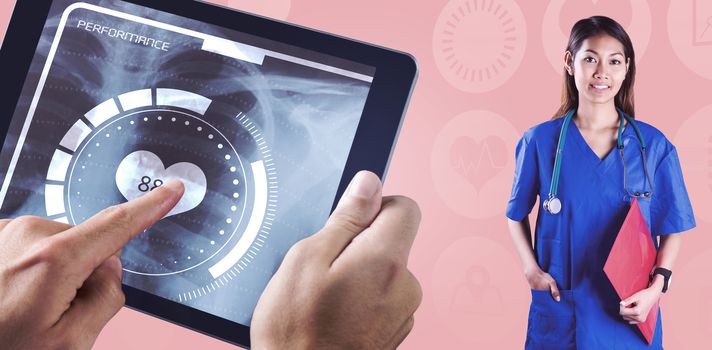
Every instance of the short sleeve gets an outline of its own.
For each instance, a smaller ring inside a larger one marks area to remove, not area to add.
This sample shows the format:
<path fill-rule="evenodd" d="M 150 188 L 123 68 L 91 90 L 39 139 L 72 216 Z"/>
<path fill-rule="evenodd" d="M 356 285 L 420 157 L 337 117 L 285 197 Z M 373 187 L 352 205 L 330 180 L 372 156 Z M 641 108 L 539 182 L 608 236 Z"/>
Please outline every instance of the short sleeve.
<path fill-rule="evenodd" d="M 537 164 L 537 157 L 535 144 L 530 135 L 525 134 L 518 143 L 516 149 L 516 162 L 511 195 L 507 206 L 506 215 L 509 219 L 516 221 L 520 221 L 530 213 L 535 203 L 539 188 L 539 184 Z"/>
<path fill-rule="evenodd" d="M 656 236 L 681 232 L 694 228 L 696 225 L 690 200 L 684 183 L 682 171 L 676 149 L 673 147 L 671 151 L 663 158 L 657 168 L 654 175 L 654 188 L 651 200 L 650 218 L 651 222 L 651 231 L 652 235 Z"/>

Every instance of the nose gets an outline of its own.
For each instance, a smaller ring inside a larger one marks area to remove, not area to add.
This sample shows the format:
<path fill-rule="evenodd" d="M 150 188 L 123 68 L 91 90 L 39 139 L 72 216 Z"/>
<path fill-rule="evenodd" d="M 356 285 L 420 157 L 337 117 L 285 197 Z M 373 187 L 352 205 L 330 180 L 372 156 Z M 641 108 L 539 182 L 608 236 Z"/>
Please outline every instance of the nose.
<path fill-rule="evenodd" d="M 599 62 L 594 73 L 594 77 L 595 79 L 606 80 L 608 79 L 608 73 L 606 65 L 603 62 Z"/>

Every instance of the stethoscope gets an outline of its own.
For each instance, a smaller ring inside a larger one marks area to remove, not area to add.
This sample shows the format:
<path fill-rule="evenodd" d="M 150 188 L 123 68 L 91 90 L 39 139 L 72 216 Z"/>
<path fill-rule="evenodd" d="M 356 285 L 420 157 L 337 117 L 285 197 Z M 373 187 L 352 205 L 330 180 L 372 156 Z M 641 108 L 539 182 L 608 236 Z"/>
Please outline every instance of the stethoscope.
<path fill-rule="evenodd" d="M 620 121 L 618 130 L 617 147 L 621 157 L 623 165 L 624 188 L 630 197 L 643 198 L 650 198 L 652 195 L 652 190 L 653 186 L 648 173 L 645 151 L 646 147 L 644 139 L 632 117 L 629 116 L 617 108 L 620 117 Z M 645 173 L 646 179 L 650 188 L 650 191 L 630 193 L 627 187 L 627 172 L 624 154 L 624 148 L 622 135 L 625 119 L 633 127 L 640 143 L 642 162 Z M 551 185 L 548 197 L 543 204 L 544 209 L 551 214 L 558 214 L 561 210 L 562 204 L 557 195 L 558 186 L 563 150 L 566 139 L 567 130 L 575 111 L 573 108 L 564 117 L 557 146 L 553 172 Z"/>

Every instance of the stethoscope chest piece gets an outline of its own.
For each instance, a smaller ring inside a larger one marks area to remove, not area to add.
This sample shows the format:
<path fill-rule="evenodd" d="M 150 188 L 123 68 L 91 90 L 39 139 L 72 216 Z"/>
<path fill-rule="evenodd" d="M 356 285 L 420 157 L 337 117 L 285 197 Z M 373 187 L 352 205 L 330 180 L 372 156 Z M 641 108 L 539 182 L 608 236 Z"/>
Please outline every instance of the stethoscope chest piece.
<path fill-rule="evenodd" d="M 550 197 L 544 201 L 543 206 L 545 210 L 551 214 L 558 214 L 561 210 L 562 207 L 561 202 L 557 197 Z"/>

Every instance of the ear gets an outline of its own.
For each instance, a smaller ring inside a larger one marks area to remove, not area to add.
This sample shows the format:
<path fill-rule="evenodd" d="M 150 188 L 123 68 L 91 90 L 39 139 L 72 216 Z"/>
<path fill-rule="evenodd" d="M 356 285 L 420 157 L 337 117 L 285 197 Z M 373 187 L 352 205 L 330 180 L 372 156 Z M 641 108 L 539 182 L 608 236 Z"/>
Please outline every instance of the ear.
<path fill-rule="evenodd" d="M 564 66 L 566 70 L 569 75 L 573 76 L 573 56 L 571 52 L 567 50 L 565 53 L 564 58 Z"/>

